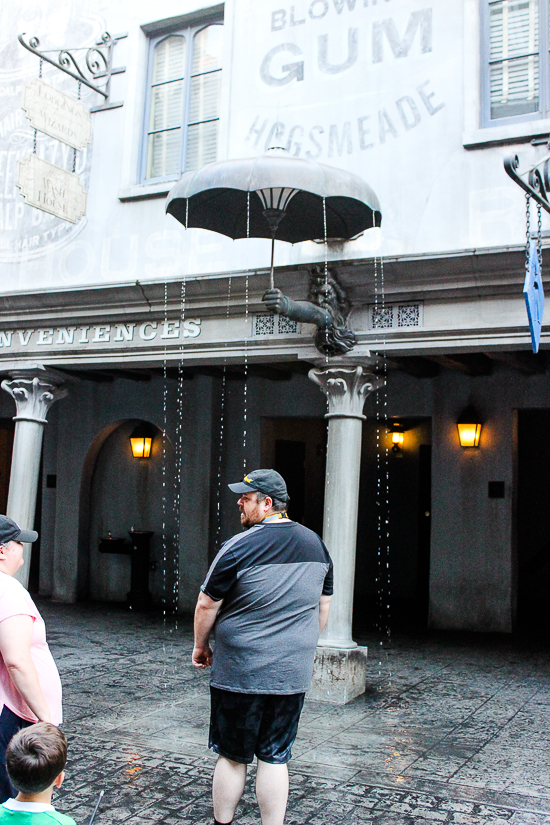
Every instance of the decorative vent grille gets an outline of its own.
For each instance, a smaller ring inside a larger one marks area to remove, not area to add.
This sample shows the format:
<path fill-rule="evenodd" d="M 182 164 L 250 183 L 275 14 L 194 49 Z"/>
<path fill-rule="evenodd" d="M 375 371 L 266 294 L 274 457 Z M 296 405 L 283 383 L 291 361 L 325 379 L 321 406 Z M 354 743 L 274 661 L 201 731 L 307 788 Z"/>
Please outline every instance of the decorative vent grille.
<path fill-rule="evenodd" d="M 260 336 L 282 334 L 295 334 L 299 331 L 297 322 L 280 315 L 264 314 L 254 316 L 254 336 Z"/>
<path fill-rule="evenodd" d="M 423 303 L 411 303 L 409 304 L 387 304 L 383 307 L 377 306 L 371 306 L 370 311 L 370 325 L 371 329 L 386 329 L 420 327 L 423 326 Z"/>
<path fill-rule="evenodd" d="M 398 306 L 397 311 L 397 323 L 398 327 L 403 327 L 420 326 L 420 307 L 417 303 L 412 305 Z"/>
<path fill-rule="evenodd" d="M 261 315 L 256 315 L 254 321 L 254 335 L 273 335 L 275 330 L 275 316 L 270 314 L 265 314 Z"/>
<path fill-rule="evenodd" d="M 393 326 L 393 318 L 394 312 L 392 306 L 380 308 L 378 307 L 372 307 L 372 328 L 388 328 Z"/>
<path fill-rule="evenodd" d="M 298 332 L 298 325 L 296 321 L 288 318 L 284 316 L 278 316 L 278 330 L 279 334 L 294 334 Z"/>

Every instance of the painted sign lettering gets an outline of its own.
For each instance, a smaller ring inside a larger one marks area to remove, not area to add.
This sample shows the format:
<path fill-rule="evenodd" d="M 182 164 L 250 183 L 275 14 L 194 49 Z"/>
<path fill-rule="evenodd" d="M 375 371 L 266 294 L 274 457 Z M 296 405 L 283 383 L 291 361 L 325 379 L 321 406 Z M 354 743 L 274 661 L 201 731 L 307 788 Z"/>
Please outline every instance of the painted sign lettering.
<path fill-rule="evenodd" d="M 394 139 L 416 127 L 423 118 L 428 120 L 446 105 L 431 87 L 430 81 L 426 80 L 409 93 L 401 96 L 392 104 L 369 114 L 360 114 L 341 123 L 325 124 L 317 124 L 310 127 L 300 124 L 292 124 L 288 129 L 285 123 L 278 121 L 270 124 L 269 119 L 257 115 L 249 129 L 245 140 L 252 143 L 253 149 L 265 151 L 272 145 L 281 145 L 295 157 L 304 156 L 309 159 L 317 159 L 323 156 L 330 158 L 354 153 L 373 148 L 377 144 L 385 144 L 390 137 Z"/>
<path fill-rule="evenodd" d="M 76 223 L 79 219 L 85 215 L 87 197 L 78 175 L 66 171 L 43 160 L 36 155 L 30 154 L 19 161 L 16 185 L 18 186 L 24 199 L 29 205 L 72 223 Z"/>
<path fill-rule="evenodd" d="M 188 338 L 197 338 L 201 333 L 201 318 L 189 318 L 182 321 L 173 319 L 158 321 L 130 322 L 84 326 L 71 326 L 13 330 L 0 330 L 0 350 L 35 351 L 43 351 L 48 348 L 59 350 L 97 349 L 104 345 L 143 346 L 144 342 L 162 346 L 177 344 Z"/>
<path fill-rule="evenodd" d="M 39 79 L 35 79 L 24 87 L 22 108 L 33 127 L 56 139 L 61 141 L 75 149 L 83 149 L 92 139 L 92 124 L 90 114 L 82 103 Z"/>

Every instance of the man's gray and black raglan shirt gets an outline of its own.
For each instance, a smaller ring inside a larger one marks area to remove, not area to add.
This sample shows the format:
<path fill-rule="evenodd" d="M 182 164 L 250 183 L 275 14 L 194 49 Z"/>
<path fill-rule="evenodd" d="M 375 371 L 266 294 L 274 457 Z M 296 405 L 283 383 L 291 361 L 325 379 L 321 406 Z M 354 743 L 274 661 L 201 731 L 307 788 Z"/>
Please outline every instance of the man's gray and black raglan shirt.
<path fill-rule="evenodd" d="M 212 564 L 201 590 L 214 600 L 224 600 L 215 625 L 215 646 L 211 677 L 211 686 L 235 692 L 271 694 L 292 694 L 305 692 L 310 688 L 314 655 L 319 633 L 319 602 L 321 595 L 333 595 L 333 567 L 327 548 L 314 532 L 296 522 L 268 523 L 257 524 L 245 533 L 237 535 L 224 544 Z"/>

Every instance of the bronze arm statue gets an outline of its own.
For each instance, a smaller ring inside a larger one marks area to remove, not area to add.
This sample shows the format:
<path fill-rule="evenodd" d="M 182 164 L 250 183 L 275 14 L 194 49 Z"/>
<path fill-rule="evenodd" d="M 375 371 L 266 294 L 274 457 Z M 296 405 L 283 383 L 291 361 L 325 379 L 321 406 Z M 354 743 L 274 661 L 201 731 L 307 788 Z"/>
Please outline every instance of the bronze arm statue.
<path fill-rule="evenodd" d="M 331 313 L 308 301 L 301 301 L 297 302 L 286 296 L 279 289 L 275 288 L 267 291 L 262 299 L 269 310 L 275 314 L 279 314 L 301 323 L 315 324 L 320 329 L 324 329 L 329 326 L 333 326 L 333 319 Z"/>
<path fill-rule="evenodd" d="M 279 314 L 302 323 L 315 324 L 318 328 L 314 339 L 316 347 L 322 354 L 332 356 L 348 352 L 355 346 L 356 340 L 354 332 L 346 327 L 346 320 L 350 308 L 343 289 L 336 279 L 335 272 L 327 276 L 315 266 L 310 273 L 310 282 L 309 301 L 294 301 L 276 288 L 268 290 L 263 297 L 266 308 L 275 314 Z"/>

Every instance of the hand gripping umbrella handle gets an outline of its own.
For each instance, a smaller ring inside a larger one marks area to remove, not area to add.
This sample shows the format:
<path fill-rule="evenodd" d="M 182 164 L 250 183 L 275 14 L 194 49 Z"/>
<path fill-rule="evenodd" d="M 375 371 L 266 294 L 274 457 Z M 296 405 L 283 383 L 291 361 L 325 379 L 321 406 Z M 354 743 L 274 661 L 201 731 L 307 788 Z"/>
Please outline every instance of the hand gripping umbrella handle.
<path fill-rule="evenodd" d="M 104 794 L 104 790 L 101 790 L 98 797 L 97 801 L 92 814 L 89 821 L 88 825 L 92 825 L 100 804 L 103 796 Z"/>

